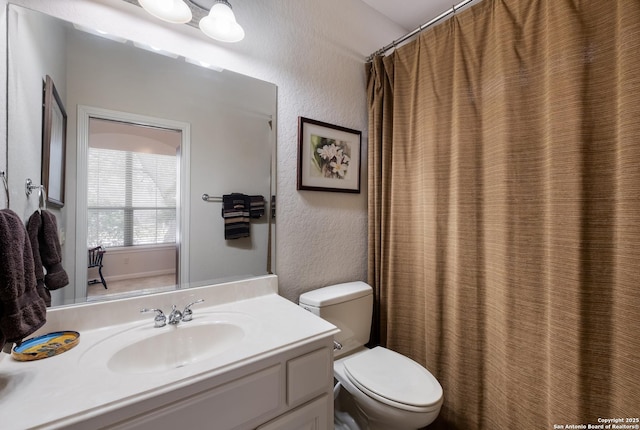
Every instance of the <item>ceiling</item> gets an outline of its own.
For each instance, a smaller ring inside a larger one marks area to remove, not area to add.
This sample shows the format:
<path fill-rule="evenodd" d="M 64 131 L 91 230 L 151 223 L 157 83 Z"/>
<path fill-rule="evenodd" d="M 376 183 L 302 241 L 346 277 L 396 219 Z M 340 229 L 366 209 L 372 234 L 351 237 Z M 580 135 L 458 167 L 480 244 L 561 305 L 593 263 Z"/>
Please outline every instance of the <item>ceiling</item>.
<path fill-rule="evenodd" d="M 387 0 L 361 0 L 366 4 L 373 8 L 392 21 L 398 24 L 408 32 L 413 30 L 448 10 L 453 6 L 459 4 L 462 0 L 395 0 L 391 1 Z M 193 13 L 193 19 L 189 24 L 197 28 L 199 20 L 206 15 L 205 11 L 193 5 L 191 1 L 198 1 L 203 4 L 214 0 L 191 0 L 187 2 Z M 139 5 L 138 0 L 123 0 L 132 4 Z"/>
<path fill-rule="evenodd" d="M 402 27 L 408 32 L 413 30 L 444 12 L 452 8 L 452 6 L 459 4 L 461 0 L 396 0 L 392 1 L 386 0 L 361 0 Z"/>

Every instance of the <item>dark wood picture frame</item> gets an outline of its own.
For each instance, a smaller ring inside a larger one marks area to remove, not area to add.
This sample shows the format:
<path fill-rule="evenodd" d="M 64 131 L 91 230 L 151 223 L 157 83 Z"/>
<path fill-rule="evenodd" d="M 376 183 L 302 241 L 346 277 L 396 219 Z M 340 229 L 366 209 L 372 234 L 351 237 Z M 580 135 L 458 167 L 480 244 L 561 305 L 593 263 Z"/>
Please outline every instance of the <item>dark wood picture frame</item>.
<path fill-rule="evenodd" d="M 361 132 L 359 131 L 299 116 L 298 133 L 298 157 L 297 190 L 304 190 L 355 193 L 360 193 L 361 159 Z"/>
<path fill-rule="evenodd" d="M 60 208 L 64 206 L 65 181 L 66 142 L 67 114 L 51 77 L 47 75 L 44 84 L 42 146 L 41 180 L 46 190 L 47 202 L 51 206 Z"/>

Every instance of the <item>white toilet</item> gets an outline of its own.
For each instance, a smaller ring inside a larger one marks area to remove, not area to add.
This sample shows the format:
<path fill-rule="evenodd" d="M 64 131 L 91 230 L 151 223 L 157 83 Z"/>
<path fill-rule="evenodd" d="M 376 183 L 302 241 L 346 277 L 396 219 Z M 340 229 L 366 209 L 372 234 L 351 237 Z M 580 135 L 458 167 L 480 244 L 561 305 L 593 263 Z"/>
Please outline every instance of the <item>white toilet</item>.
<path fill-rule="evenodd" d="M 336 347 L 334 351 L 334 375 L 338 382 L 337 388 L 344 387 L 353 403 L 357 406 L 356 417 L 340 420 L 346 423 L 343 428 L 351 429 L 355 428 L 377 430 L 408 429 L 419 429 L 432 423 L 438 415 L 443 401 L 443 390 L 439 383 L 429 371 L 411 359 L 395 352 L 382 347 L 366 348 L 365 344 L 369 341 L 373 303 L 373 292 L 371 287 L 363 282 L 350 282 L 318 289 L 302 294 L 299 299 L 299 305 L 337 326 L 342 331 L 335 336 Z M 338 415 L 343 413 L 336 408 L 336 419 L 340 422 Z"/>

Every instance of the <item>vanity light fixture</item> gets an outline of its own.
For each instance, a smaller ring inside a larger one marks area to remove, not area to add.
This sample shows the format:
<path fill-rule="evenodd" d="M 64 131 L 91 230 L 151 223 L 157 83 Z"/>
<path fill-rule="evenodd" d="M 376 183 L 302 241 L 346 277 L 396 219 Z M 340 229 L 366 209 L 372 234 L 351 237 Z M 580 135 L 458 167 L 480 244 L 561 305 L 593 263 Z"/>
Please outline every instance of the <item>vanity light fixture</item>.
<path fill-rule="evenodd" d="M 227 42 L 237 42 L 242 40 L 245 35 L 243 28 L 237 22 L 230 3 L 226 0 L 214 0 L 212 5 L 212 0 L 191 0 L 191 2 L 205 10 L 210 9 L 210 13 L 199 21 L 199 26 L 203 33 L 216 40 Z"/>
<path fill-rule="evenodd" d="M 216 40 L 224 42 L 236 42 L 240 41 L 244 38 L 245 34 L 244 30 L 237 22 L 230 3 L 226 0 L 187 0 L 193 6 L 189 6 L 184 0 L 138 0 L 139 5 L 153 16 L 162 20 L 173 23 L 188 23 L 193 19 L 193 15 L 191 11 L 194 6 L 205 11 L 209 11 L 208 15 L 204 16 L 199 22 L 199 27 L 204 34 Z M 194 13 L 198 14 L 195 8 Z"/>
<path fill-rule="evenodd" d="M 183 0 L 138 0 L 141 7 L 155 17 L 168 22 L 181 24 L 191 22 L 192 16 L 190 8 Z"/>

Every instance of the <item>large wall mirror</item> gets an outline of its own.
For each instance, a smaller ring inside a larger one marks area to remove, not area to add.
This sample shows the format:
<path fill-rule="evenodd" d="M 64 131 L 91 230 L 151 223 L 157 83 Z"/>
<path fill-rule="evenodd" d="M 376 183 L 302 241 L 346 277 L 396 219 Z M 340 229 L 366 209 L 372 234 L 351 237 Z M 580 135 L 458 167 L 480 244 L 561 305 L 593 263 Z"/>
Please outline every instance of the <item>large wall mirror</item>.
<path fill-rule="evenodd" d="M 67 113 L 64 206 L 47 208 L 56 215 L 61 234 L 64 267 L 71 280 L 70 285 L 53 293 L 53 305 L 60 305 L 110 299 L 171 289 L 199 286 L 273 273 L 275 240 L 271 203 L 274 191 L 276 88 L 273 84 L 231 72 L 212 69 L 177 56 L 61 20 L 17 5 L 8 5 L 8 21 L 8 133 L 7 164 L 12 208 L 25 220 L 39 207 L 38 194 L 27 197 L 23 189 L 26 178 L 41 184 L 43 84 L 49 76 Z M 222 196 L 240 193 L 257 205 L 243 235 L 235 238 L 226 235 Z M 90 267 L 96 256 L 88 250 L 100 247 L 101 266 Z M 262 209 L 259 197 L 265 198 Z"/>

